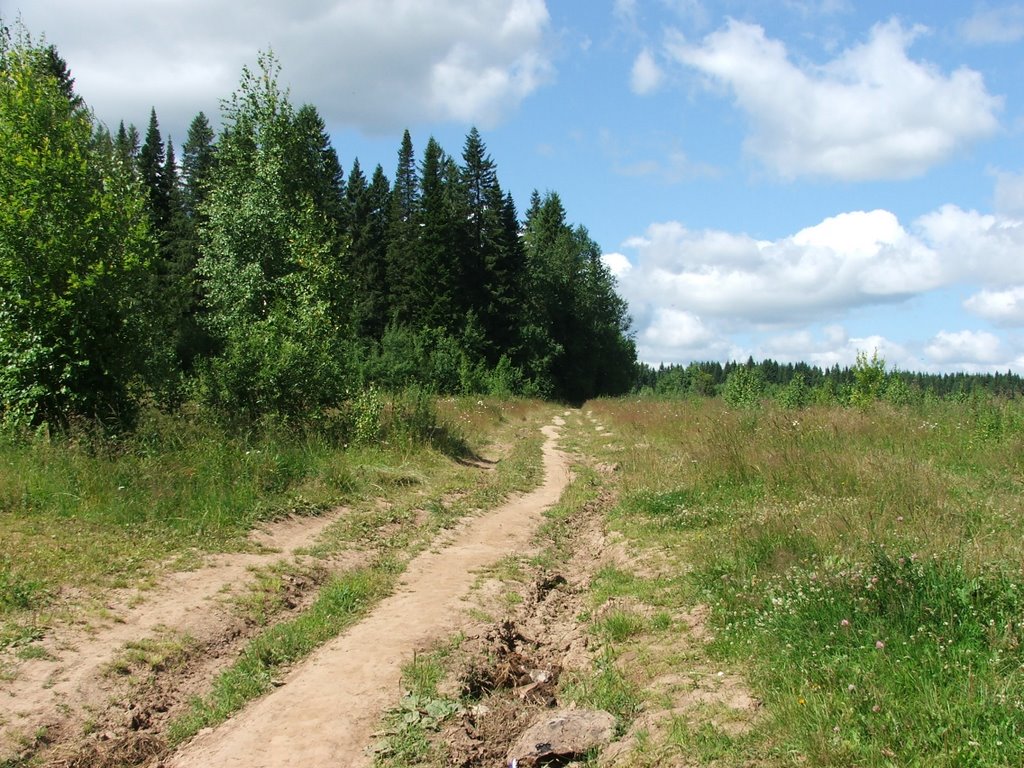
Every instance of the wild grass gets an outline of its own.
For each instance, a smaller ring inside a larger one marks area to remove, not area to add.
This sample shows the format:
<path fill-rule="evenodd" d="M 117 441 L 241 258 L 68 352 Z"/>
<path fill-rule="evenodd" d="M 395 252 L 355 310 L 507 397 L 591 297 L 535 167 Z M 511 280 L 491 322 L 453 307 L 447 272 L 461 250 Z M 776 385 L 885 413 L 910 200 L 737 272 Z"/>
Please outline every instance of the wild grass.
<path fill-rule="evenodd" d="M 479 505 L 535 482 L 540 470 L 536 440 L 505 439 L 515 448 L 499 470 L 481 484 L 479 469 L 463 464 L 504 435 L 527 427 L 526 417 L 538 411 L 538 404 L 524 401 L 518 411 L 524 421 L 508 422 L 492 401 L 452 400 L 439 403 L 439 415 L 416 393 L 382 405 L 375 443 L 343 443 L 331 423 L 294 426 L 267 424 L 248 432 L 230 431 L 191 413 L 170 416 L 156 411 L 145 412 L 133 434 L 116 436 L 83 426 L 63 435 L 0 436 L 0 648 L 37 639 L 69 595 L 96 595 L 112 588 L 143 584 L 167 567 L 190 567 L 202 552 L 239 550 L 249 547 L 246 535 L 256 523 L 290 514 L 317 514 L 340 505 L 371 506 L 374 499 L 410 495 L 428 486 L 437 506 L 438 525 L 468 508 L 440 501 L 470 489 L 479 492 L 472 502 Z M 374 531 L 378 521 L 354 514 Z"/>
<path fill-rule="evenodd" d="M 711 605 L 712 655 L 744 670 L 770 719 L 771 751 L 816 765 L 1015 765 L 1024 763 L 1024 591 L 1020 551 L 1024 528 L 1024 405 L 975 397 L 965 403 L 931 401 L 909 409 L 878 404 L 862 409 L 833 408 L 733 410 L 720 401 L 596 401 L 586 405 L 617 435 L 620 499 L 611 523 L 637 544 L 675 566 L 682 579 L 677 587 Z M 688 731 L 678 738 L 708 752 L 708 761 L 729 747 L 729 737 Z M 596 586 L 622 594 L 633 589 L 624 576 L 605 573 Z"/>

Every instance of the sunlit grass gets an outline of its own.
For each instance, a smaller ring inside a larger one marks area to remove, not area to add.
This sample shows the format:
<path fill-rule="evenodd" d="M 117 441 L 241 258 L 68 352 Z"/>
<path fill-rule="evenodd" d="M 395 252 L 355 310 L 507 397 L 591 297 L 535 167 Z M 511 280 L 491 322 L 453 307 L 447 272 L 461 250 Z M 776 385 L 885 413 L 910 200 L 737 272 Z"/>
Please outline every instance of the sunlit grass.
<path fill-rule="evenodd" d="M 978 398 L 961 404 L 932 401 L 911 410 L 888 407 L 733 410 L 716 400 L 665 401 L 601 400 L 586 405 L 617 434 L 620 500 L 611 522 L 644 550 L 661 553 L 663 562 L 679 570 L 692 594 L 710 605 L 715 640 L 707 650 L 719 659 L 740 665 L 766 707 L 774 748 L 816 765 L 1011 765 L 1024 763 L 1024 582 L 1019 547 L 1024 533 L 1024 406 Z M 595 581 L 596 588 L 617 594 L 638 594 L 645 581 L 607 572 Z M 715 758 L 730 740 L 713 738 Z"/>
<path fill-rule="evenodd" d="M 318 514 L 343 504 L 353 507 L 351 528 L 362 525 L 369 534 L 382 524 L 375 500 L 387 498 L 396 515 L 413 518 L 415 504 L 427 504 L 433 528 L 449 525 L 455 518 L 536 483 L 540 475 L 539 436 L 517 434 L 536 430 L 538 414 L 547 419 L 548 408 L 524 400 L 508 417 L 494 406 L 466 399 L 440 403 L 438 422 L 449 436 L 439 446 L 447 452 L 456 442 L 463 447 L 454 456 L 439 449 L 432 438 L 418 442 L 401 437 L 370 446 L 339 443 L 328 429 L 269 426 L 248 433 L 230 432 L 189 413 L 173 416 L 147 411 L 133 435 L 101 435 L 85 429 L 61 436 L 0 437 L 0 646 L 34 640 L 49 620 L 46 613 L 60 608 L 68 594 L 100 594 L 112 588 L 143 584 L 165 568 L 198 563 L 196 553 L 248 548 L 247 534 L 256 523 L 290 514 Z M 498 442 L 505 455 L 496 472 L 485 473 L 464 461 Z M 352 539 L 342 529 L 333 536 L 339 545 Z"/>

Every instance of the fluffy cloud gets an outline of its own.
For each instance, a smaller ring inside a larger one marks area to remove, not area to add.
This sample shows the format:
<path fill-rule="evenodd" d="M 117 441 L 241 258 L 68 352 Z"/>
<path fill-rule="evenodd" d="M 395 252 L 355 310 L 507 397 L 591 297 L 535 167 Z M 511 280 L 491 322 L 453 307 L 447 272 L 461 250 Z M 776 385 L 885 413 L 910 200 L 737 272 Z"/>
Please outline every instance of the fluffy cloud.
<path fill-rule="evenodd" d="M 963 36 L 968 42 L 976 44 L 1003 43 L 1012 43 L 1024 39 L 1024 5 L 1016 3 L 1011 5 L 992 8 L 981 8 L 972 16 L 961 24 L 960 30 Z"/>
<path fill-rule="evenodd" d="M 639 352 L 642 359 L 657 362 L 665 361 L 674 362 L 696 359 L 704 360 L 713 359 L 725 360 L 738 355 L 738 350 L 733 349 L 728 339 L 710 328 L 695 313 L 668 308 L 657 308 L 652 312 L 649 323 L 638 335 Z"/>
<path fill-rule="evenodd" d="M 889 301 L 938 286 L 943 272 L 936 253 L 904 230 L 891 212 L 879 211 L 843 213 L 778 241 L 757 241 L 745 235 L 718 231 L 692 232 L 677 222 L 651 224 L 644 237 L 628 240 L 625 247 L 636 251 L 635 268 L 620 278 L 623 290 L 631 300 L 644 300 L 660 306 L 682 305 L 706 318 L 716 317 L 753 324 L 780 325 L 831 314 L 846 308 Z"/>
<path fill-rule="evenodd" d="M 615 278 L 620 278 L 628 273 L 632 269 L 632 265 L 627 257 L 620 253 L 615 252 L 602 255 L 602 261 Z"/>
<path fill-rule="evenodd" d="M 996 214 L 983 214 L 973 210 L 964 210 L 954 205 L 945 205 L 937 210 L 919 218 L 915 224 L 921 238 L 942 255 L 942 259 L 947 276 L 967 279 L 992 285 L 1004 285 L 1024 282 L 1024 220 Z"/>
<path fill-rule="evenodd" d="M 645 95 L 657 90 L 661 83 L 663 74 L 649 49 L 644 49 L 636 58 L 632 68 L 630 85 L 633 92 L 639 95 Z"/>
<path fill-rule="evenodd" d="M 872 354 L 876 353 L 889 364 L 900 366 L 913 355 L 906 346 L 879 335 L 871 335 L 863 337 L 851 337 L 843 326 L 831 325 L 825 327 L 822 333 L 817 335 L 805 330 L 768 338 L 753 351 L 755 359 L 771 358 L 779 362 L 805 362 L 823 368 L 829 368 L 835 365 L 853 366 L 859 353 Z"/>
<path fill-rule="evenodd" d="M 852 364 L 858 350 L 876 350 L 891 363 L 911 370 L 1002 370 L 1024 358 L 991 332 L 943 330 L 926 343 L 923 339 L 899 341 L 876 335 L 851 336 L 837 323 L 845 316 L 871 320 L 866 311 L 970 283 L 982 287 L 962 306 L 999 327 L 1024 327 L 1024 221 L 998 214 L 983 214 L 948 204 L 904 226 L 889 210 L 843 212 L 778 240 L 757 240 L 743 234 L 715 230 L 693 231 L 676 221 L 653 223 L 645 232 L 622 243 L 622 252 L 605 256 L 636 319 L 638 345 L 642 359 L 653 362 L 756 357 L 790 361 L 802 360 L 823 366 Z M 741 348 L 734 339 L 745 339 Z"/>
<path fill-rule="evenodd" d="M 1015 286 L 1004 290 L 984 290 L 968 298 L 964 303 L 965 308 L 997 325 L 1007 327 L 1024 327 L 1024 286 Z"/>
<path fill-rule="evenodd" d="M 946 366 L 953 365 L 968 370 L 975 370 L 980 367 L 997 365 L 1004 359 L 1005 355 L 1002 344 L 998 337 L 988 332 L 970 331 L 951 332 L 941 331 L 925 346 L 925 353 L 935 363 Z"/>
<path fill-rule="evenodd" d="M 100 0 L 87 4 L 65 0 L 35 0 L 23 10 L 25 23 L 57 45 L 71 66 L 80 91 L 103 119 L 112 121 L 137 114 L 156 102 L 161 119 L 183 123 L 200 108 L 215 112 L 217 101 L 235 89 L 242 64 L 253 64 L 257 50 L 272 48 L 284 66 L 283 81 L 293 84 L 294 99 L 315 103 L 329 123 L 351 125 L 370 132 L 392 132 L 415 120 L 476 122 L 486 127 L 497 123 L 549 77 L 551 66 L 545 49 L 550 18 L 544 0 L 439 0 L 427 4 L 398 0 L 322 0 L 292 5 L 266 0 L 240 4 L 226 0 L 181 0 L 172 12 L 128 0 Z"/>
<path fill-rule="evenodd" d="M 761 26 L 730 20 L 724 28 L 709 35 L 698 45 L 690 44 L 678 34 L 670 34 L 666 49 L 678 61 L 706 75 L 710 81 L 726 86 L 734 93 L 737 105 L 749 116 L 753 129 L 745 148 L 782 177 L 815 176 L 851 180 L 905 178 L 921 174 L 970 141 L 993 134 L 998 127 L 997 116 L 1003 101 L 989 94 L 979 73 L 964 67 L 946 75 L 930 64 L 911 60 L 906 51 L 921 29 L 906 29 L 896 20 L 874 26 L 867 42 L 847 49 L 825 65 L 794 64 L 783 42 L 768 38 Z"/>

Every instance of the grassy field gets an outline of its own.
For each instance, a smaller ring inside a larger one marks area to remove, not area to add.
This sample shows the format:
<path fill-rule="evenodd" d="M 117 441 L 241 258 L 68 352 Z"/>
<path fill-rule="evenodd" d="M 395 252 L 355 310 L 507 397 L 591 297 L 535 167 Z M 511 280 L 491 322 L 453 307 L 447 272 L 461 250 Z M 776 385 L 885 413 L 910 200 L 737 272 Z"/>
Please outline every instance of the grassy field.
<path fill-rule="evenodd" d="M 634 549 L 661 564 L 659 577 L 645 577 L 612 569 L 599 573 L 592 588 L 668 606 L 708 605 L 712 640 L 705 650 L 711 662 L 741 672 L 764 706 L 759 727 L 737 736 L 708 723 L 698 729 L 677 723 L 664 742 L 639 751 L 634 765 L 656 765 L 686 752 L 702 764 L 1005 766 L 1024 764 L 1024 549 L 1024 407 L 979 398 L 965 403 L 934 402 L 910 410 L 877 404 L 867 408 L 731 409 L 719 400 L 600 400 L 585 406 L 615 434 L 613 442 L 591 442 L 595 458 L 615 462 L 617 503 L 609 510 L 609 527 L 623 533 Z M 604 630 L 626 636 L 632 630 L 624 617 Z"/>
<path fill-rule="evenodd" d="M 541 533 L 542 551 L 507 567 L 514 576 L 529 566 L 555 572 L 572 561 L 580 510 L 598 509 L 610 541 L 623 541 L 632 559 L 597 565 L 577 617 L 593 638 L 594 670 L 563 677 L 559 699 L 609 709 L 632 746 L 616 765 L 1014 766 L 1024 764 L 1024 406 L 978 397 L 959 403 L 932 401 L 912 407 L 729 407 L 719 399 L 621 399 L 592 401 L 570 419 L 562 445 L 574 454 L 574 481 Z M 204 552 L 244 549 L 248 530 L 258 521 L 294 511 L 314 513 L 344 502 L 353 508 L 320 544 L 323 556 L 378 531 L 383 497 L 393 536 L 367 568 L 331 579 L 309 610 L 260 634 L 169 735 L 174 742 L 221 718 L 271 683 L 277 662 L 286 664 L 359 617 L 390 585 L 403 563 L 439 529 L 472 508 L 486 506 L 539 480 L 539 424 L 554 412 L 535 403 L 467 400 L 439 401 L 433 431 L 383 430 L 372 440 L 340 445 L 327 430 L 266 430 L 244 437 L 190 421 L 150 415 L 133 437 L 114 441 L 86 435 L 0 444 L 0 643 L 28 649 L 67 604 L 121 585 L 147 583 L 168 567 L 186 567 Z M 438 695 L 447 650 L 414 660 L 406 673 L 413 712 L 439 723 L 463 705 Z M 745 688 L 763 705 L 746 721 L 714 702 L 680 713 L 679 694 L 655 687 L 672 676 L 704 692 L 716 678 Z M 387 759 L 389 765 L 442 764 L 442 754 L 417 736 Z M 491 452 L 506 456 L 491 474 L 453 460 Z M 664 712 L 664 728 L 647 727 L 645 716 Z M 692 639 L 693 615 L 703 624 L 700 643 Z"/>
<path fill-rule="evenodd" d="M 84 608 L 112 588 L 150 584 L 164 569 L 193 567 L 205 552 L 246 550 L 248 532 L 259 522 L 289 514 L 316 514 L 344 503 L 354 510 L 332 536 L 335 546 L 373 526 L 372 511 L 381 498 L 398 506 L 436 501 L 456 491 L 468 497 L 450 510 L 437 503 L 430 525 L 444 525 L 443 516 L 463 514 L 470 504 L 487 505 L 513 490 L 532 486 L 539 478 L 539 437 L 517 444 L 517 429 L 545 409 L 536 403 L 453 398 L 435 403 L 415 398 L 380 399 L 363 413 L 352 443 L 341 442 L 331 424 L 305 428 L 268 427 L 246 434 L 226 431 L 196 418 L 147 413 L 134 434 L 122 438 L 82 431 L 59 437 L 39 435 L 29 439 L 0 439 L 0 647 L 28 644 L 65 612 Z M 500 472 L 482 478 L 479 470 L 458 462 L 494 449 L 497 442 L 510 446 Z"/>

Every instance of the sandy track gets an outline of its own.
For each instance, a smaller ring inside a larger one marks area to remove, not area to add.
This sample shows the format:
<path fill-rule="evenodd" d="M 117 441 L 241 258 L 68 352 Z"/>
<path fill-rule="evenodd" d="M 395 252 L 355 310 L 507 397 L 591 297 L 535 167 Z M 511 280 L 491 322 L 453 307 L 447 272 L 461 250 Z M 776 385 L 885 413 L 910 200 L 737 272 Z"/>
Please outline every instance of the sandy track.
<path fill-rule="evenodd" d="M 289 518 L 266 526 L 252 535 L 252 540 L 268 549 L 260 553 L 223 554 L 208 558 L 205 565 L 195 570 L 171 573 L 162 578 L 159 586 L 152 590 L 124 590 L 110 598 L 106 606 L 109 619 L 98 626 L 60 626 L 41 644 L 48 657 L 19 662 L 14 678 L 0 682 L 0 762 L 18 742 L 19 734 L 30 734 L 43 727 L 55 734 L 80 731 L 80 724 L 104 706 L 111 693 L 104 680 L 104 671 L 128 642 L 141 640 L 162 628 L 197 637 L 220 632 L 224 623 L 232 621 L 230 612 L 222 602 L 228 589 L 243 586 L 251 580 L 250 569 L 294 556 L 297 550 L 313 543 L 319 534 L 344 512 L 340 508 L 325 516 Z"/>
<path fill-rule="evenodd" d="M 385 708 L 400 697 L 400 666 L 419 648 L 459 627 L 463 612 L 462 599 L 476 578 L 475 571 L 510 553 L 527 549 L 544 510 L 556 502 L 569 481 L 568 462 L 556 446 L 562 419 L 556 418 L 555 425 L 543 428 L 546 439 L 543 450 L 545 480 L 539 488 L 481 516 L 468 519 L 455 529 L 447 545 L 421 554 L 410 565 L 397 592 L 379 604 L 366 619 L 324 647 L 293 672 L 284 685 L 220 727 L 201 734 L 165 765 L 181 768 L 302 766 L 306 768 L 370 765 L 371 758 L 366 749 Z"/>

